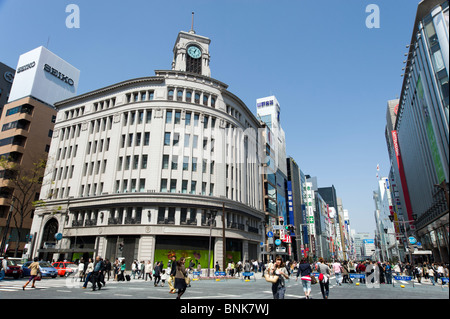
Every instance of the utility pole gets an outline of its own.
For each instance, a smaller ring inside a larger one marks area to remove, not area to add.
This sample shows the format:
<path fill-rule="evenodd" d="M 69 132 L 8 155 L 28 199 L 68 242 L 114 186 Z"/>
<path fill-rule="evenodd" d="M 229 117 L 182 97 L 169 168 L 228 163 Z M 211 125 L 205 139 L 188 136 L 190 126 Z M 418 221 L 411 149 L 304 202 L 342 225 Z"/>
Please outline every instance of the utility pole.
<path fill-rule="evenodd" d="M 223 266 L 222 270 L 225 271 L 226 267 L 226 244 L 225 227 L 225 205 L 223 201 L 223 210 L 222 223 L 223 231 L 222 235 L 223 247 Z"/>

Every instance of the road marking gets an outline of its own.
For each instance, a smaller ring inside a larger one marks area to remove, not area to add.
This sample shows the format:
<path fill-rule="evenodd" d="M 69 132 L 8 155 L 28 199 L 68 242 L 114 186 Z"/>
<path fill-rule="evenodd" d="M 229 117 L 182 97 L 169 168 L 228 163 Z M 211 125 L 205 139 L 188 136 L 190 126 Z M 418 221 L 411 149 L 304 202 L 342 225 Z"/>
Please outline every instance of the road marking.
<path fill-rule="evenodd" d="M 125 296 L 130 297 L 134 295 L 122 294 L 113 294 L 116 296 Z"/>

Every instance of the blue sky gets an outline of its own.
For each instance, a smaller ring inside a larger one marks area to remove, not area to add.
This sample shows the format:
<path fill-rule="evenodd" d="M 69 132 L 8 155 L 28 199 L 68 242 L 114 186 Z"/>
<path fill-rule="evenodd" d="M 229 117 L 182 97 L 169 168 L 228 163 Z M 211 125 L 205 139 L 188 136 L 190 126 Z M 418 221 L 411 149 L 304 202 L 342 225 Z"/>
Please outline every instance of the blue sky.
<path fill-rule="evenodd" d="M 295 159 L 305 174 L 317 176 L 319 187 L 334 185 L 345 209 L 349 210 L 351 225 L 357 232 L 374 232 L 374 207 L 372 192 L 377 188 L 376 165 L 381 164 L 380 176 L 388 173 L 389 164 L 384 135 L 387 101 L 400 95 L 404 54 L 411 37 L 418 0 L 291 0 L 287 1 L 243 0 L 142 1 L 32 0 L 0 0 L 0 61 L 15 68 L 20 55 L 41 45 L 47 45 L 50 50 L 81 70 L 78 90 L 80 94 L 128 79 L 154 75 L 154 70 L 171 68 L 173 46 L 179 31 L 189 31 L 191 23 L 191 11 L 195 12 L 195 29 L 197 34 L 209 37 L 212 41 L 210 48 L 212 77 L 229 85 L 229 90 L 241 98 L 255 114 L 257 98 L 275 95 L 280 103 L 282 125 L 286 133 L 287 153 Z M 66 28 L 66 6 L 72 3 L 80 7 L 80 29 Z M 380 8 L 380 29 L 366 28 L 366 7 L 374 3 Z"/>

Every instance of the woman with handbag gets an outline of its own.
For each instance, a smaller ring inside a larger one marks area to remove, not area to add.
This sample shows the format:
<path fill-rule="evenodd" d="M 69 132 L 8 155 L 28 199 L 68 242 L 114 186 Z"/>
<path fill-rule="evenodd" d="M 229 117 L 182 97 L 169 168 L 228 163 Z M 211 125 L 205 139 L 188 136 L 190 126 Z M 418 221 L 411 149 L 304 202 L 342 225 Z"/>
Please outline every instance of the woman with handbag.
<path fill-rule="evenodd" d="M 182 257 L 176 263 L 176 270 L 174 286 L 175 289 L 178 289 L 177 300 L 178 298 L 179 300 L 186 290 L 187 286 L 187 280 L 189 280 L 185 266 L 185 259 L 186 258 Z"/>
<path fill-rule="evenodd" d="M 267 268 L 267 272 L 265 275 L 266 281 L 271 282 L 272 284 L 272 291 L 274 299 L 284 299 L 285 291 L 286 291 L 285 284 L 285 279 L 289 279 L 288 272 L 282 259 L 280 256 L 277 256 L 274 264 Z"/>
<path fill-rule="evenodd" d="M 316 280 L 314 276 L 311 276 L 312 270 L 311 266 L 310 265 L 305 258 L 303 258 L 300 263 L 298 269 L 296 281 L 297 281 L 299 276 L 301 276 L 301 278 L 303 289 L 306 299 L 311 299 L 310 297 L 312 280 Z"/>
<path fill-rule="evenodd" d="M 32 285 L 31 288 L 36 288 L 35 285 L 35 281 L 38 280 L 39 282 L 41 274 L 40 269 L 40 268 L 38 260 L 39 260 L 38 257 L 34 257 L 34 262 L 30 264 L 29 268 L 30 270 L 30 278 L 27 283 L 23 286 L 23 290 L 25 290 L 26 286 L 32 281 Z"/>
<path fill-rule="evenodd" d="M 319 259 L 318 271 L 319 273 L 319 281 L 322 294 L 322 295 L 324 299 L 328 299 L 329 293 L 329 279 L 331 274 L 331 270 L 329 266 L 325 263 L 323 258 L 321 256 Z"/>

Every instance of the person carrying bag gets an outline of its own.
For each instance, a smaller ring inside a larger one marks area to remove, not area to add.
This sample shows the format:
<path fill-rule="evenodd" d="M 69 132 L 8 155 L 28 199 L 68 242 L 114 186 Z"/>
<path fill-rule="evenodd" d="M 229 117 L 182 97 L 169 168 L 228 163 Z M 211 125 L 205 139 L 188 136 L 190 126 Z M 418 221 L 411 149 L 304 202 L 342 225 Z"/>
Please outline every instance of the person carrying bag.
<path fill-rule="evenodd" d="M 267 268 L 267 271 L 265 275 L 265 280 L 272 283 L 272 291 L 274 299 L 284 299 L 286 289 L 285 286 L 285 279 L 289 279 L 288 272 L 282 259 L 280 256 L 277 256 L 274 264 Z"/>

